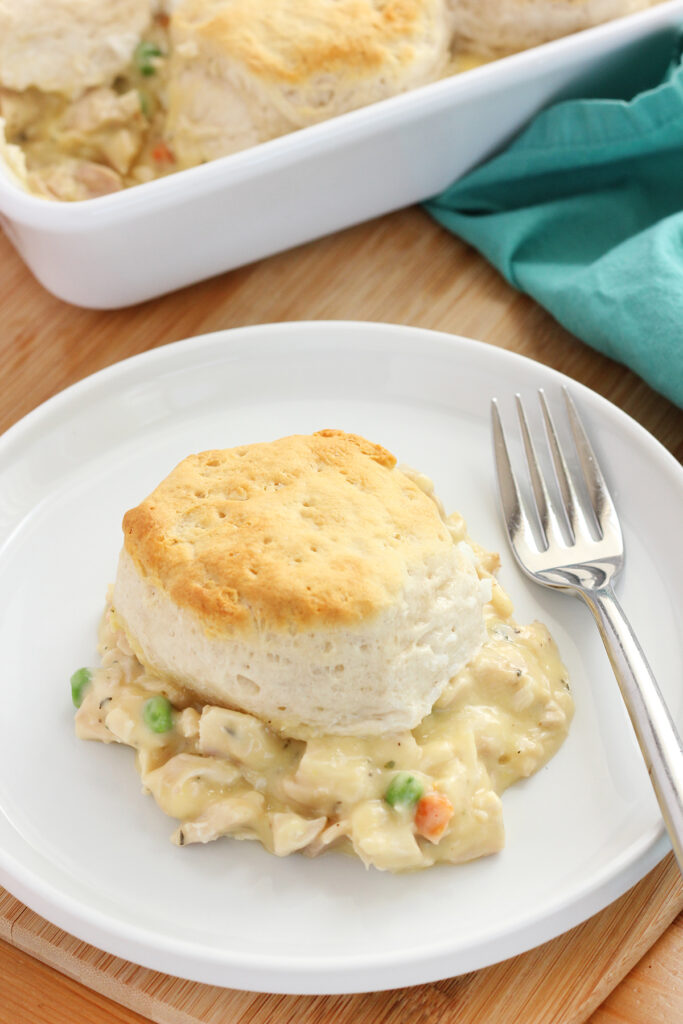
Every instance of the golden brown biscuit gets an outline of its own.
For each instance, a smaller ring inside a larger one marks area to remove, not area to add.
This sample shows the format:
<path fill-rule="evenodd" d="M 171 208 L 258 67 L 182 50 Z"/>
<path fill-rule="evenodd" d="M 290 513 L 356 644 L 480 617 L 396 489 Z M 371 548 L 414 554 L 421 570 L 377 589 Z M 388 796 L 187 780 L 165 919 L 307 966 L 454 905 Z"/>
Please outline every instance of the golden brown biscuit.
<path fill-rule="evenodd" d="M 320 732 L 374 733 L 414 726 L 424 715 L 453 674 L 468 660 L 483 638 L 483 593 L 468 550 L 454 542 L 434 500 L 395 465 L 395 458 L 381 446 L 335 429 L 308 436 L 296 435 L 272 442 L 203 453 L 185 458 L 143 503 L 124 516 L 124 545 L 114 592 L 114 608 L 142 662 L 207 700 L 241 708 L 289 729 L 303 725 Z"/>
<path fill-rule="evenodd" d="M 459 45 L 482 55 L 494 55 L 519 51 L 651 6 L 660 0 L 448 0 L 455 20 L 456 40 Z"/>
<path fill-rule="evenodd" d="M 208 633 L 222 634 L 236 627 L 283 627 L 305 629 L 311 626 L 352 624 L 375 616 L 392 602 L 401 586 L 404 562 L 452 543 L 432 501 L 407 477 L 392 471 L 396 461 L 388 451 L 357 436 L 328 429 L 311 436 L 293 436 L 270 443 L 202 453 L 185 459 L 148 498 L 124 517 L 125 548 L 142 574 L 161 585 L 177 605 L 200 615 Z"/>
<path fill-rule="evenodd" d="M 445 0 L 268 0 L 267 4 L 246 0 L 181 0 L 174 10 L 171 23 L 172 56 L 169 67 L 168 110 L 168 137 L 181 166 L 189 166 L 224 155 L 434 80 L 445 70 L 450 42 Z"/>
<path fill-rule="evenodd" d="M 18 91 L 34 86 L 44 91 L 76 96 L 91 86 L 107 84 L 127 66 L 143 31 L 151 19 L 153 0 L 0 0 L 0 85 Z"/>

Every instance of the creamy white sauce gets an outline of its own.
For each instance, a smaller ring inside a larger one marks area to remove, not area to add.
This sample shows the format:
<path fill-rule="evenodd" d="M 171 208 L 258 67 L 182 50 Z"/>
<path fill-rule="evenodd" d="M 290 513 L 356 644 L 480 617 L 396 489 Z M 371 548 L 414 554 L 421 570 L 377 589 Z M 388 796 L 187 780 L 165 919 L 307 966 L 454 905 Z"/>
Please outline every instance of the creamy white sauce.
<path fill-rule="evenodd" d="M 101 667 L 95 671 L 75 720 L 78 737 L 133 746 L 143 785 L 164 812 L 181 822 L 172 839 L 180 845 L 228 836 L 258 840 L 270 851 L 281 856 L 300 850 L 311 856 L 333 846 L 357 855 L 366 864 L 394 872 L 424 868 L 441 861 L 457 863 L 499 851 L 505 842 L 500 794 L 516 780 L 532 775 L 552 757 L 566 736 L 574 709 L 566 672 L 553 641 L 544 625 L 518 626 L 511 617 L 512 603 L 490 574 L 498 558 L 472 545 L 479 575 L 492 580 L 491 601 L 484 607 L 488 638 L 469 663 L 452 680 L 432 710 L 413 731 L 381 737 L 318 736 L 303 740 L 280 735 L 265 723 L 240 711 L 199 704 L 169 681 L 147 673 L 133 653 L 110 606 L 106 609 L 100 632 Z M 441 838 L 419 835 L 415 805 L 395 808 L 384 797 L 397 772 L 409 772 L 427 794 L 449 802 L 453 812 Z M 158 693 L 166 696 L 174 706 L 172 729 L 161 734 L 152 732 L 143 719 L 144 702 Z M 456 541 L 465 541 L 465 523 L 456 515 L 448 521 Z"/>

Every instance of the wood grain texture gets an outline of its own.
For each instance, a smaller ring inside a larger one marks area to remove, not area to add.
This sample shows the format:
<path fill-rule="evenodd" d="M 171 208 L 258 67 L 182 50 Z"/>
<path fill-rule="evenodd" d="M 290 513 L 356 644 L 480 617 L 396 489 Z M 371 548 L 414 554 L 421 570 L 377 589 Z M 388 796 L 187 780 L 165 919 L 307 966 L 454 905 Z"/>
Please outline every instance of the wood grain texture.
<path fill-rule="evenodd" d="M 30 961 L 19 962 L 16 955 L 20 949 L 132 1012 L 115 1019 L 132 1022 L 145 1018 L 167 1024 L 267 1024 L 353 1024 L 364 1019 L 375 1024 L 390 1024 L 407 1019 L 416 1024 L 476 1024 L 487 1019 L 499 1024 L 582 1024 L 683 909 L 683 882 L 671 855 L 645 879 L 608 908 L 571 931 L 538 948 L 500 964 L 456 978 L 408 989 L 348 996 L 308 997 L 260 995 L 187 982 L 141 968 L 76 940 L 6 895 L 0 899 L 0 924 L 12 945 L 5 953 L 0 946 L 0 989 L 6 996 L 6 1011 L 0 1010 L 0 1024 L 21 999 L 32 971 Z M 666 983 L 673 973 L 676 950 L 657 960 L 658 974 L 653 985 L 651 1006 L 673 1010 L 683 1006 L 683 985 L 677 991 Z M 25 1024 L 52 1024 L 55 1000 L 42 1001 L 26 1011 Z M 71 998 L 89 999 L 88 1020 L 95 1024 L 108 1006 L 78 992 L 70 985 Z M 41 970 L 40 987 L 54 988 L 58 978 Z M 616 1024 L 615 1019 L 597 1017 L 592 1024 Z M 668 1018 L 652 1017 L 647 1023 Z"/>
<path fill-rule="evenodd" d="M 589 1024 L 654 1024 L 658 1022 L 674 1024 L 681 1020 L 683 1001 L 683 914 L 677 917 L 669 929 L 647 953 L 630 973 L 627 984 L 618 987 L 590 1019 Z"/>
<path fill-rule="evenodd" d="M 384 320 L 463 334 L 532 357 L 586 384 L 629 412 L 678 457 L 683 456 L 683 414 L 625 368 L 596 353 L 568 334 L 528 298 L 513 291 L 477 254 L 439 228 L 421 211 L 411 208 L 137 307 L 111 312 L 83 311 L 55 300 L 35 282 L 4 237 L 0 236 L 0 431 L 64 387 L 123 358 L 178 339 L 222 328 L 274 321 L 314 319 Z M 671 923 L 683 906 L 683 886 L 671 857 L 622 899 L 569 934 L 508 962 L 462 977 L 408 990 L 343 997 L 261 996 L 197 985 L 144 970 L 85 945 L 55 928 L 0 890 L 0 1024 L 38 1024 L 160 1021 L 164 1024 L 345 1024 L 365 1020 L 373 1024 L 474 1022 L 546 1024 L 671 1024 L 683 1018 L 683 987 L 679 970 L 683 953 L 683 922 Z M 664 931 L 663 936 L 640 964 L 636 964 Z"/>
<path fill-rule="evenodd" d="M 471 249 L 448 234 L 418 209 L 408 209 L 136 307 L 107 312 L 85 310 L 66 305 L 48 294 L 37 284 L 4 237 L 0 237 L 0 294 L 2 313 L 0 344 L 3 372 L 0 376 L 0 431 L 64 387 L 86 375 L 136 353 L 192 335 L 247 324 L 292 320 L 347 319 L 402 323 L 461 334 L 524 354 L 571 376 L 609 398 L 635 418 L 678 456 L 683 458 L 683 413 L 624 367 L 590 349 L 565 331 L 529 298 L 512 290 L 503 279 Z"/>

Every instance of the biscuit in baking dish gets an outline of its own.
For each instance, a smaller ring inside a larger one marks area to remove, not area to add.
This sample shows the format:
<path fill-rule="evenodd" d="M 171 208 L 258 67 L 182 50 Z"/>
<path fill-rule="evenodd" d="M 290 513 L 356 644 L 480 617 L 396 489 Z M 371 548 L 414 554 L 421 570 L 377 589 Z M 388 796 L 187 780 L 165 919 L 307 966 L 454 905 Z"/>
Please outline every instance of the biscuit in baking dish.
<path fill-rule="evenodd" d="M 171 58 L 169 64 L 167 137 L 180 166 L 190 166 L 219 157 L 396 94 L 437 78 L 445 69 L 449 52 L 449 24 L 444 0 L 270 0 L 263 4 L 248 0 L 183 0 L 175 5 L 171 25 Z"/>
<path fill-rule="evenodd" d="M 54 92 L 74 97 L 90 87 L 109 83 L 130 61 L 135 48 L 152 15 L 153 0 L 17 0 L 0 0 L 0 85 L 13 90 L 22 90 L 34 86 L 45 92 Z"/>
<path fill-rule="evenodd" d="M 450 679 L 468 661 L 484 639 L 483 590 L 465 545 L 455 543 L 434 502 L 411 478 L 395 467 L 395 458 L 382 447 L 342 431 L 327 431 L 188 457 L 153 492 L 124 518 L 124 542 L 113 595 L 115 613 L 140 661 L 208 702 L 245 710 L 293 735 L 301 727 L 310 733 L 371 735 L 412 728 L 426 715 Z"/>
<path fill-rule="evenodd" d="M 643 9 L 653 5 L 659 0 L 448 0 L 455 20 L 456 40 L 461 47 L 486 56 L 522 50 Z"/>

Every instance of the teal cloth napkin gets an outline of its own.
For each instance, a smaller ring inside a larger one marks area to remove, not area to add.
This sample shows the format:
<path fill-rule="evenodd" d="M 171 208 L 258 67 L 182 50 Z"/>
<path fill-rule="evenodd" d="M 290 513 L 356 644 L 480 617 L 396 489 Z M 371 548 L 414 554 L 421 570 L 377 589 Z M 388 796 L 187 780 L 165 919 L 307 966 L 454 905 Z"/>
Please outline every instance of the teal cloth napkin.
<path fill-rule="evenodd" d="M 683 407 L 683 71 L 679 52 L 662 78 L 660 68 L 656 85 L 631 99 L 582 99 L 562 102 L 542 112 L 504 152 L 472 172 L 426 204 L 426 209 L 444 226 L 470 243 L 495 265 L 514 287 L 531 295 L 573 334 L 607 355 L 628 365 L 654 388 Z"/>

